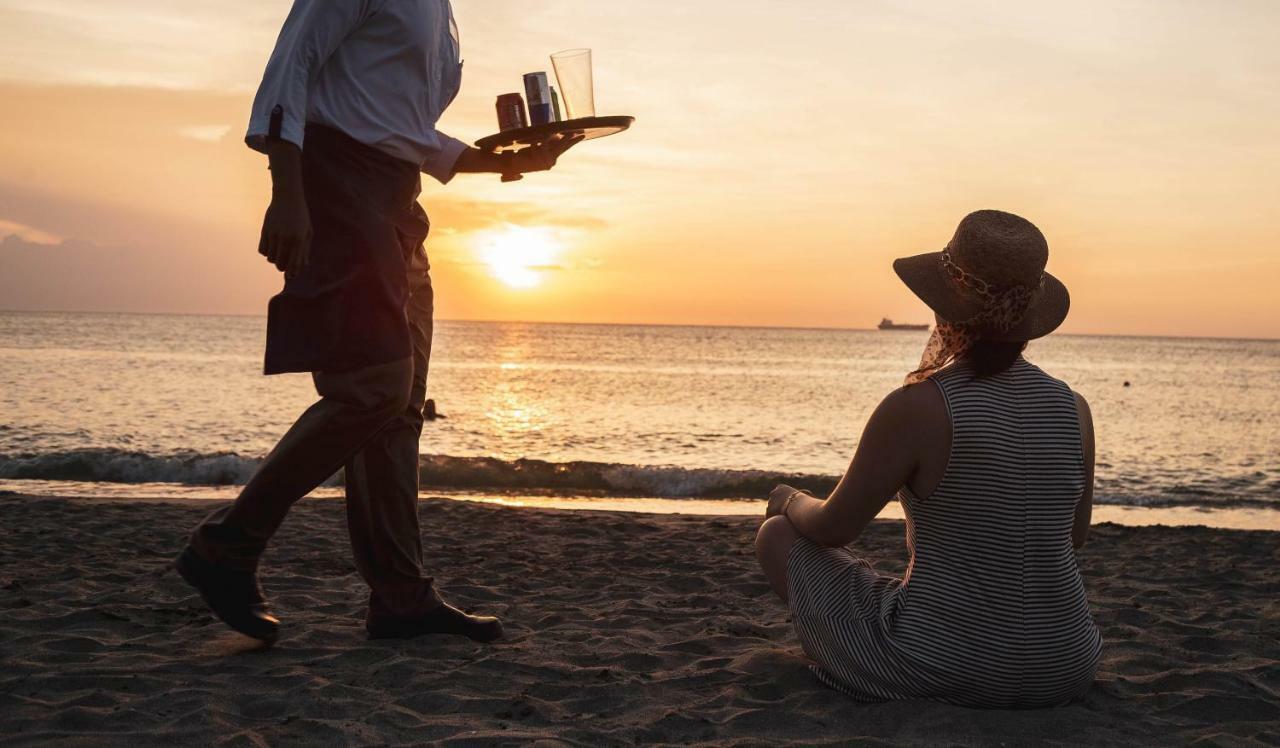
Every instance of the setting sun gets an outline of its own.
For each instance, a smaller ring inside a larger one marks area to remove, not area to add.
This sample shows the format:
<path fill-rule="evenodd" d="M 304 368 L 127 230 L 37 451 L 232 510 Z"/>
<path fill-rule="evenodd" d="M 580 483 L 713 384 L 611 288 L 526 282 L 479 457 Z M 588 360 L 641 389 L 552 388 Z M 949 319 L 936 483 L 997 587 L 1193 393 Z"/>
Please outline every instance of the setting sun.
<path fill-rule="evenodd" d="M 529 228 L 507 224 L 500 228 L 484 232 L 478 236 L 477 245 L 480 259 L 487 265 L 493 277 L 510 287 L 520 289 L 534 288 L 542 283 L 546 271 L 551 269 L 562 247 L 550 228 L 542 227 Z"/>

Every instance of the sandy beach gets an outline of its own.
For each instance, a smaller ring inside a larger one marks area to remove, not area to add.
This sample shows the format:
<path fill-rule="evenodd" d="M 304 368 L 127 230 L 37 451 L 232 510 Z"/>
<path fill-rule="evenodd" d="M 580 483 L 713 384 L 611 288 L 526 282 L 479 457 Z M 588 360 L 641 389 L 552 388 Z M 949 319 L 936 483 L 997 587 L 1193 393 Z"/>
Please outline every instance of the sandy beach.
<path fill-rule="evenodd" d="M 931 744 L 1280 745 L 1280 533 L 1098 525 L 1081 559 L 1106 647 L 1097 684 L 1082 702 L 1061 709 L 1025 712 L 975 711 L 924 702 L 860 705 L 822 687 L 807 669 L 783 609 L 769 593 L 749 550 L 754 519 L 514 509 L 440 500 L 422 502 L 427 560 L 454 602 L 504 617 L 509 638 L 493 647 L 450 638 L 369 643 L 362 628 L 364 591 L 349 559 L 342 507 L 335 501 L 307 500 L 291 515 L 264 563 L 264 583 L 286 627 L 276 648 L 262 652 L 215 621 L 167 566 L 191 526 L 209 509 L 209 503 L 0 497 L 0 659 L 0 736 L 11 745 L 243 745 L 522 744 L 541 740 L 568 745 L 804 743 Z M 879 567 L 900 573 L 905 561 L 900 521 L 878 521 L 858 545 Z"/>

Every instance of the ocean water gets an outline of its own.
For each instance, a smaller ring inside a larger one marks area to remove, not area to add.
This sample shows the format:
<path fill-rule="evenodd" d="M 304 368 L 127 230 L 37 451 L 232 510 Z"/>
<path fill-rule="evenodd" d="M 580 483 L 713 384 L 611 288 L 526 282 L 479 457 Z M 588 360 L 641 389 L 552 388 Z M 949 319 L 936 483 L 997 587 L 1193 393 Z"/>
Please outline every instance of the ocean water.
<path fill-rule="evenodd" d="M 447 418 L 428 423 L 422 439 L 424 485 L 433 488 L 706 500 L 759 497 L 783 476 L 823 489 L 848 465 L 868 414 L 918 360 L 927 332 L 438 322 L 429 393 Z M 261 377 L 262 317 L 226 317 L 5 313 L 0 315 L 0 476 L 5 486 L 93 484 L 224 486 L 244 483 L 259 458 L 314 396 L 308 376 Z M 1280 341 L 1056 336 L 1033 343 L 1026 357 L 1082 392 L 1092 402 L 1098 438 L 1098 502 L 1118 505 L 1280 508 Z"/>

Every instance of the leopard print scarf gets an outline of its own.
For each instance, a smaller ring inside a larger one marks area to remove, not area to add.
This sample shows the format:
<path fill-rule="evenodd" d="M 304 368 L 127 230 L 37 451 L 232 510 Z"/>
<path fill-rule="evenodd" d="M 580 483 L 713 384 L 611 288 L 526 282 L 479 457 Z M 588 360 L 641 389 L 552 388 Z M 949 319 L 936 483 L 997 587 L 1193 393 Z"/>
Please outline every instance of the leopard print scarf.
<path fill-rule="evenodd" d="M 959 267 L 952 259 L 949 251 L 943 251 L 941 258 L 942 266 L 949 276 L 965 293 L 983 302 L 982 310 L 969 319 L 957 322 L 943 321 L 936 326 L 926 344 L 919 366 L 906 377 L 905 384 L 910 385 L 924 381 L 962 356 L 987 330 L 1005 334 L 1021 322 L 1036 293 L 1044 286 L 1044 276 L 1036 287 L 1016 286 L 997 288 Z"/>

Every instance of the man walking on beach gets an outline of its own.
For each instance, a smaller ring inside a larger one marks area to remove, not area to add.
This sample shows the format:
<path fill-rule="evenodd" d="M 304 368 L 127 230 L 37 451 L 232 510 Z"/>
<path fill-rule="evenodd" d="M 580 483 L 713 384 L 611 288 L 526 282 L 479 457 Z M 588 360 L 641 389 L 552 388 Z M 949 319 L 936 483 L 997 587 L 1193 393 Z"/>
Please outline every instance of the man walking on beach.
<path fill-rule="evenodd" d="M 269 157 L 273 191 L 258 250 L 285 275 L 284 290 L 269 302 L 265 373 L 310 372 L 321 399 L 303 413 L 267 457 L 233 504 L 213 513 L 197 529 L 175 566 L 222 620 L 237 631 L 267 642 L 275 641 L 279 627 L 257 581 L 258 560 L 291 506 L 345 466 L 347 516 L 357 570 L 371 589 L 366 627 L 372 638 L 403 638 L 434 633 L 461 634 L 483 642 L 502 636 L 497 618 L 468 615 L 443 601 L 424 572 L 417 512 L 418 456 L 432 334 L 433 295 L 424 245 L 430 222 L 416 201 L 423 172 L 446 184 L 457 173 L 500 173 L 508 182 L 524 173 L 550 169 L 577 138 L 556 139 L 512 155 L 481 152 L 435 130 L 435 124 L 460 89 L 462 65 L 458 32 L 449 0 L 294 0 L 254 101 L 246 142 Z"/>

